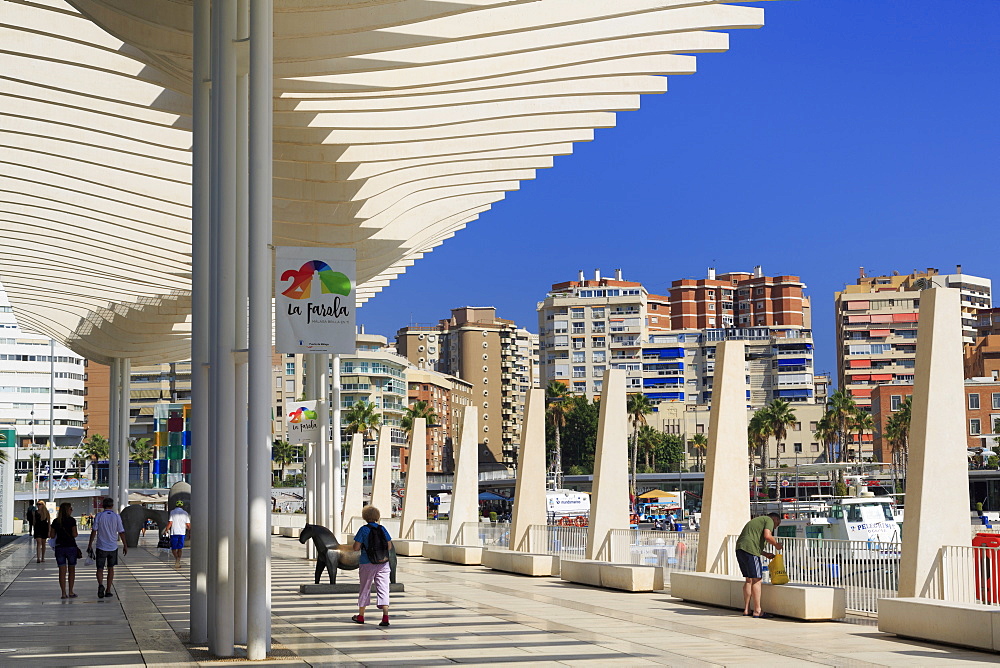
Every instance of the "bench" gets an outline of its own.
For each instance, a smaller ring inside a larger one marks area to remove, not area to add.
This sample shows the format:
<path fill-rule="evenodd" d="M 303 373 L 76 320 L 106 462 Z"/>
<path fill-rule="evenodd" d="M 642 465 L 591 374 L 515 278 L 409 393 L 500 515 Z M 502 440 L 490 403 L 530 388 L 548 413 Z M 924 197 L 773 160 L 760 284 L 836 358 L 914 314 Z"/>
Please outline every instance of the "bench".
<path fill-rule="evenodd" d="M 483 548 L 479 546 L 445 545 L 426 543 L 422 546 L 423 556 L 432 560 L 447 562 L 464 565 L 481 565 Z"/>
<path fill-rule="evenodd" d="M 392 543 L 397 555 L 404 556 L 423 556 L 423 548 L 426 541 L 416 540 L 393 539 Z"/>
<path fill-rule="evenodd" d="M 620 564 L 591 560 L 560 560 L 560 578 L 565 581 L 594 586 L 635 592 L 663 590 L 664 586 L 663 569 L 658 567 Z"/>
<path fill-rule="evenodd" d="M 846 616 L 846 593 L 843 588 L 798 584 L 774 585 L 762 583 L 763 611 L 780 616 L 809 621 L 840 619 Z M 744 578 L 722 574 L 680 572 L 674 571 L 670 577 L 672 596 L 688 601 L 729 608 L 742 609 Z"/>
<path fill-rule="evenodd" d="M 490 569 L 532 576 L 546 576 L 559 575 L 559 560 L 557 556 L 505 550 L 485 550 L 482 555 L 482 565 Z"/>
<path fill-rule="evenodd" d="M 916 597 L 878 599 L 878 629 L 883 632 L 918 639 L 993 651 L 1000 651 L 1000 607 L 969 603 L 962 603 Z"/>
<path fill-rule="evenodd" d="M 302 528 L 296 527 L 282 526 L 284 527 L 280 527 L 280 535 L 283 537 L 289 537 L 296 538 L 301 534 Z"/>

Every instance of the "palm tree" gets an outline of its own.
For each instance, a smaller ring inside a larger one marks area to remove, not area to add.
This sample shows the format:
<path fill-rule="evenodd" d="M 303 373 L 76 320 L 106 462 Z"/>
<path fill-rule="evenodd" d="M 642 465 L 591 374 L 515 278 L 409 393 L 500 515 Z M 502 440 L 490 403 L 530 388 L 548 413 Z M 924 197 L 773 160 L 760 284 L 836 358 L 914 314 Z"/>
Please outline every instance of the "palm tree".
<path fill-rule="evenodd" d="M 155 448 L 151 443 L 151 439 L 144 437 L 138 437 L 131 440 L 129 445 L 130 459 L 138 463 L 140 467 L 140 481 L 145 483 L 147 478 L 148 468 L 147 464 L 155 458 Z"/>
<path fill-rule="evenodd" d="M 703 470 L 702 465 L 702 458 L 705 451 L 707 451 L 708 440 L 706 435 L 702 433 L 697 433 L 692 437 L 691 442 L 695 449 L 697 460 L 697 466 L 699 470 Z"/>
<path fill-rule="evenodd" d="M 648 397 L 641 393 L 633 393 L 628 395 L 627 402 L 627 413 L 633 429 L 631 456 L 631 474 L 630 493 L 635 499 L 636 493 L 638 446 L 638 433 L 640 427 L 647 424 L 646 416 L 654 411 Z"/>
<path fill-rule="evenodd" d="M 781 443 L 787 437 L 787 427 L 797 424 L 794 410 L 788 402 L 781 399 L 773 399 L 765 408 L 765 418 L 769 423 L 771 435 L 776 439 L 776 468 L 780 468 Z M 780 480 L 780 472 L 776 472 L 775 481 L 777 490 Z"/>
<path fill-rule="evenodd" d="M 898 481 L 901 477 L 905 483 L 910 425 L 912 405 L 912 398 L 908 396 L 901 403 L 897 411 L 893 412 L 887 421 L 885 431 L 885 436 L 890 446 L 892 454 L 892 464 L 894 481 Z"/>
<path fill-rule="evenodd" d="M 301 445 L 293 444 L 283 440 L 280 440 L 273 443 L 272 450 L 272 460 L 280 466 L 279 476 L 283 482 L 285 478 L 285 469 L 287 465 L 293 463 L 298 456 Z"/>
<path fill-rule="evenodd" d="M 762 486 L 767 490 L 767 474 L 763 472 L 767 467 L 767 442 L 771 435 L 771 424 L 767 417 L 767 409 L 761 408 L 756 410 L 747 425 L 747 443 L 750 447 L 751 455 L 749 462 L 753 463 L 753 453 L 760 457 L 761 479 Z"/>
<path fill-rule="evenodd" d="M 408 434 L 412 432 L 413 426 L 416 419 L 423 418 L 426 420 L 426 427 L 430 428 L 436 425 L 438 417 L 426 401 L 419 400 L 404 409 L 404 414 L 401 420 L 401 428 Z"/>
<path fill-rule="evenodd" d="M 850 429 L 857 433 L 858 439 L 857 455 L 859 459 L 861 453 L 864 434 L 873 432 L 875 427 L 873 417 L 870 413 L 859 407 L 856 411 L 851 422 Z"/>
<path fill-rule="evenodd" d="M 640 428 L 638 435 L 638 450 L 644 459 L 644 470 L 647 472 L 653 472 L 653 463 L 655 451 L 661 440 L 661 433 L 649 425 L 645 425 Z"/>
<path fill-rule="evenodd" d="M 546 390 L 547 415 L 554 427 L 555 433 L 555 446 L 553 456 L 552 468 L 555 478 L 555 488 L 561 488 L 562 465 L 561 438 L 561 428 L 566 426 L 566 416 L 573 406 L 566 400 L 572 396 L 565 383 L 554 380 L 548 383 Z"/>
<path fill-rule="evenodd" d="M 824 415 L 817 423 L 817 428 L 813 435 L 824 444 L 824 459 L 826 463 L 830 463 L 832 459 L 832 454 L 831 447 L 837 440 L 837 434 L 836 427 L 830 419 L 828 415 Z"/>
<path fill-rule="evenodd" d="M 344 414 L 343 418 L 346 423 L 348 433 L 361 433 L 363 437 L 368 438 L 371 432 L 377 430 L 381 423 L 381 418 L 377 412 L 374 404 L 367 401 L 361 400 L 351 406 Z"/>
<path fill-rule="evenodd" d="M 109 458 L 109 443 L 106 438 L 99 434 L 95 433 L 82 443 L 82 448 L 75 456 L 79 459 L 85 459 L 91 461 L 91 476 L 95 481 L 97 477 L 94 466 L 97 461 L 106 460 Z"/>
<path fill-rule="evenodd" d="M 837 457 L 837 462 L 844 462 L 846 458 L 846 442 L 848 433 L 857 408 L 856 404 L 853 399 L 840 388 L 830 396 L 827 405 L 828 409 L 826 414 L 831 424 L 835 429 L 838 436 L 839 450 Z"/>

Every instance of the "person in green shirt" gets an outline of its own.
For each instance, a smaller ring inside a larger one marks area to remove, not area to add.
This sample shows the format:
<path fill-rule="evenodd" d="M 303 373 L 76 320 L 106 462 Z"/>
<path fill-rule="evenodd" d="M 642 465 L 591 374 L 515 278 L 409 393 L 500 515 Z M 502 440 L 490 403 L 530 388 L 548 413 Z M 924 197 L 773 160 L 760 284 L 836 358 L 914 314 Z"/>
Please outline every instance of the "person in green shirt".
<path fill-rule="evenodd" d="M 774 538 L 773 533 L 781 522 L 781 517 L 776 513 L 769 514 L 751 519 L 743 528 L 736 543 L 736 557 L 745 580 L 743 588 L 744 608 L 743 615 L 764 618 L 769 616 L 761 610 L 761 599 L 763 571 L 762 555 L 772 560 L 775 555 L 771 552 L 764 551 L 769 543 L 777 552 L 783 549 L 782 544 Z M 755 604 L 751 613 L 751 602 Z"/>

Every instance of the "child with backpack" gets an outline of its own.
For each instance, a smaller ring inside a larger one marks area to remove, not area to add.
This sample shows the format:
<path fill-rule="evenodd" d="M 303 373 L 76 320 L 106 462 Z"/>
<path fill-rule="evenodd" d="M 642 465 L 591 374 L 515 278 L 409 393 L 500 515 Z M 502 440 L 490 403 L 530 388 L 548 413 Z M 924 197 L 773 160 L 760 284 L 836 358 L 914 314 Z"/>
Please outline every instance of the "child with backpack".
<path fill-rule="evenodd" d="M 370 604 L 370 592 L 374 581 L 377 597 L 377 607 L 384 612 L 379 626 L 389 627 L 389 591 L 390 575 L 389 552 L 392 547 L 391 537 L 386 529 L 379 524 L 380 511 L 372 506 L 366 506 L 362 511 L 362 518 L 368 523 L 359 530 L 354 538 L 353 551 L 361 551 L 359 571 L 360 586 L 358 602 L 359 613 L 351 618 L 355 623 L 364 624 L 364 611 Z"/>

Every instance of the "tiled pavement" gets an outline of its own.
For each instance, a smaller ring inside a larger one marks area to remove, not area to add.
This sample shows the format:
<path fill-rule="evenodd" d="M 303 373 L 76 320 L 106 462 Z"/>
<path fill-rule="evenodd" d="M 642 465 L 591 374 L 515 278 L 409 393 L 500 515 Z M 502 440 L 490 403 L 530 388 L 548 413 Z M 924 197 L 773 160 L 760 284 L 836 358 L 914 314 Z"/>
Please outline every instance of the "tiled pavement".
<path fill-rule="evenodd" d="M 737 613 L 682 603 L 665 594 L 626 594 L 567 584 L 548 578 L 529 578 L 411 558 L 400 558 L 400 578 L 407 592 L 393 595 L 392 627 L 352 624 L 356 595 L 299 596 L 298 584 L 311 581 L 312 565 L 299 558 L 301 547 L 292 539 L 273 537 L 273 593 L 275 656 L 262 665 L 301 666 L 413 666 L 507 664 L 538 666 L 664 666 L 940 666 L 997 663 L 996 655 L 903 640 L 879 633 L 871 619 L 847 623 L 801 623 L 783 620 L 752 620 Z M 152 542 L 131 551 L 117 574 L 118 598 L 97 600 L 93 567 L 81 567 L 76 600 L 60 600 L 54 559 L 35 565 L 31 546 L 23 541 L 2 550 L 0 561 L 0 666 L 135 666 L 152 665 L 175 666 L 215 664 L 203 649 L 186 646 L 187 558 L 180 572 L 172 567 L 172 559 L 161 560 Z M 342 581 L 357 582 L 356 573 L 341 573 Z"/>

